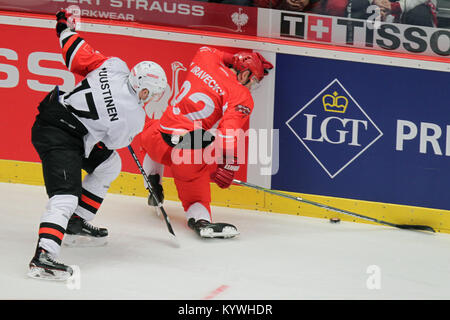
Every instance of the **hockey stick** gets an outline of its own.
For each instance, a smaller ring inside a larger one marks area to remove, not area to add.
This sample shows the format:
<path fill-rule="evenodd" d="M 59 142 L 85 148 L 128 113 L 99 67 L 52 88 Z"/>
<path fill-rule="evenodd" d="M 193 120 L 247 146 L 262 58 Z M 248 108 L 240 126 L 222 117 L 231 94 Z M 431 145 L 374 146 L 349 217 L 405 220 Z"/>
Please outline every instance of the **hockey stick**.
<path fill-rule="evenodd" d="M 423 225 L 414 225 L 396 224 L 380 220 L 359 214 L 341 209 L 340 209 L 315 202 L 298 197 L 287 194 L 262 187 L 246 182 L 234 179 L 233 182 L 240 185 L 245 186 L 262 191 L 272 194 L 290 199 L 319 207 L 325 209 L 352 216 L 376 223 L 398 228 L 404 229 L 435 232 L 435 230 L 431 227 Z"/>
<path fill-rule="evenodd" d="M 148 189 L 151 195 L 158 205 L 157 206 L 163 215 L 165 221 L 168 229 L 175 239 L 176 236 L 173 229 L 168 216 L 163 207 L 162 204 L 156 196 L 156 195 L 146 175 L 144 170 L 131 145 L 129 145 L 128 148 L 143 177 L 146 183 Z"/>

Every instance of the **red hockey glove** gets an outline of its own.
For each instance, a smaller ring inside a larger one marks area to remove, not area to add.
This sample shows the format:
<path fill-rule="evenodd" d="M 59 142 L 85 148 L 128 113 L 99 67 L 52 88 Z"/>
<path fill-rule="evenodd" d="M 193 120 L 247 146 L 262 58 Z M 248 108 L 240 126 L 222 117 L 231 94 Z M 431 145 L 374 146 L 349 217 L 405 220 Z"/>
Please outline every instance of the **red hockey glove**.
<path fill-rule="evenodd" d="M 221 189 L 227 188 L 232 184 L 234 177 L 235 171 L 236 173 L 239 169 L 239 165 L 235 161 L 231 162 L 231 164 L 229 160 L 223 164 L 218 165 L 217 169 L 216 170 L 211 176 L 212 181 L 216 183 Z"/>
<path fill-rule="evenodd" d="M 68 22 L 68 19 L 73 15 L 65 10 L 62 10 L 57 12 L 56 17 L 57 23 L 56 28 L 56 32 L 59 39 L 61 32 L 67 28 L 68 28 L 68 24 L 71 30 L 74 30 L 74 28 L 73 24 Z"/>

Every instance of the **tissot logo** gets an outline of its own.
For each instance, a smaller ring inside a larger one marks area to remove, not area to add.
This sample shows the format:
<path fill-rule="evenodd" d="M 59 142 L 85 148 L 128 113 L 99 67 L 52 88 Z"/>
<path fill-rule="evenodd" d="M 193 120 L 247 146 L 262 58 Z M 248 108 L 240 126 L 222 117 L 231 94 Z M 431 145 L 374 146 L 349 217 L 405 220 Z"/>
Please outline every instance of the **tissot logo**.
<path fill-rule="evenodd" d="M 382 132 L 370 118 L 363 109 L 338 80 L 335 79 L 321 91 L 287 121 L 286 124 L 302 144 L 331 178 L 335 177 L 360 156 L 377 140 L 382 136 Z"/>
<path fill-rule="evenodd" d="M 281 13 L 281 17 L 280 34 L 286 37 L 292 37 L 304 39 L 305 33 L 305 22 L 306 16 L 302 14 Z"/>
<path fill-rule="evenodd" d="M 332 18 L 312 16 L 307 16 L 303 14 L 281 13 L 280 30 L 280 36 L 304 39 L 315 41 L 331 42 L 332 38 L 333 21 Z"/>

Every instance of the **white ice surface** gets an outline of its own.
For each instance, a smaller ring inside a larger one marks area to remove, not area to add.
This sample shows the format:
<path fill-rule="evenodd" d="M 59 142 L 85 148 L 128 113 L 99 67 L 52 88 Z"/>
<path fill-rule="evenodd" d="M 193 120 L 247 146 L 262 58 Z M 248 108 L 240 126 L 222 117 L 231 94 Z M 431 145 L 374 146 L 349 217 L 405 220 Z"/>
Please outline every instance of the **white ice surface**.
<path fill-rule="evenodd" d="M 105 247 L 85 248 L 63 248 L 58 260 L 69 265 L 77 265 L 80 269 L 80 289 L 71 289 L 65 284 L 26 278 L 27 267 L 35 249 L 39 221 L 47 201 L 44 187 L 0 183 L 1 216 L 0 233 L 1 258 L 0 269 L 0 299 L 148 299 L 157 300 L 190 299 L 259 299 L 263 300 L 294 299 L 450 299 L 450 234 L 431 234 L 370 225 L 345 222 L 330 224 L 328 220 L 217 207 L 213 207 L 213 219 L 235 224 L 241 233 L 238 238 L 225 240 L 215 239 L 201 239 L 187 227 L 180 203 L 166 201 L 165 206 L 180 244 L 179 249 L 173 246 L 164 221 L 147 204 L 145 198 L 108 194 L 93 224 L 109 228 L 109 242 Z M 367 271 L 372 264 L 380 268 L 380 289 L 368 289 L 367 281 L 371 275 Z"/>

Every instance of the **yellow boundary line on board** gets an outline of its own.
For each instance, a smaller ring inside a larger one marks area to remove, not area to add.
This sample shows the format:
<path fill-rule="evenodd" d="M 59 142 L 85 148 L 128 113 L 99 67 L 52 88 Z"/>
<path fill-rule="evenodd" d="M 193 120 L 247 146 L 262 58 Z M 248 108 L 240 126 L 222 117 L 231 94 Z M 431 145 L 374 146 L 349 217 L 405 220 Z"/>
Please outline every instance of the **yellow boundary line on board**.
<path fill-rule="evenodd" d="M 426 208 L 340 198 L 294 193 L 288 193 L 331 206 L 394 223 L 403 224 L 415 224 L 432 226 L 437 232 L 450 233 L 450 211 Z M 364 223 L 369 222 L 346 215 L 337 213 L 249 188 L 240 186 L 233 186 L 225 190 L 218 188 L 215 184 L 211 184 L 212 198 L 212 205 L 269 212 L 289 214 L 328 219 L 332 217 L 337 217 L 344 221 L 350 221 Z M 0 182 L 34 185 L 44 185 L 40 163 L 9 160 L 0 160 Z M 121 172 L 118 178 L 113 182 L 109 191 L 111 193 L 143 197 L 147 197 L 148 193 L 144 186 L 143 178 L 140 174 Z M 165 193 L 165 199 L 178 201 L 176 189 L 172 178 L 164 178 L 163 182 Z"/>

